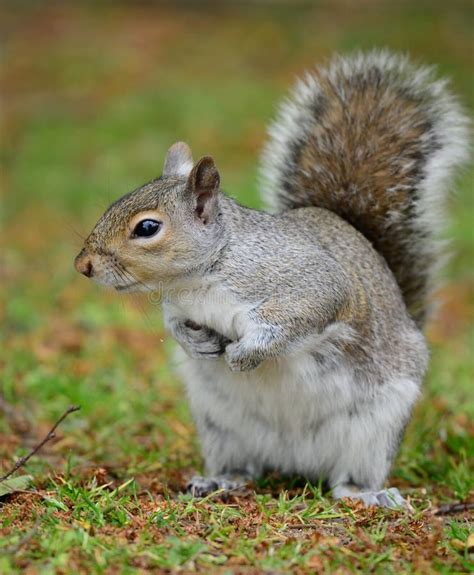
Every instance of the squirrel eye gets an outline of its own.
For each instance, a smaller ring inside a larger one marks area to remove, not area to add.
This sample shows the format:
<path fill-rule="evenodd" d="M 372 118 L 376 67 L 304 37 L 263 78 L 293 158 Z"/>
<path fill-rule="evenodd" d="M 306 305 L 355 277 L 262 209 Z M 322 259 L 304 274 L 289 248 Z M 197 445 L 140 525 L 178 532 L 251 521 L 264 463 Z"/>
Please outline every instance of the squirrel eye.
<path fill-rule="evenodd" d="M 139 222 L 135 227 L 133 231 L 132 237 L 152 237 L 161 229 L 162 223 L 158 221 L 150 219 L 146 219 Z"/>

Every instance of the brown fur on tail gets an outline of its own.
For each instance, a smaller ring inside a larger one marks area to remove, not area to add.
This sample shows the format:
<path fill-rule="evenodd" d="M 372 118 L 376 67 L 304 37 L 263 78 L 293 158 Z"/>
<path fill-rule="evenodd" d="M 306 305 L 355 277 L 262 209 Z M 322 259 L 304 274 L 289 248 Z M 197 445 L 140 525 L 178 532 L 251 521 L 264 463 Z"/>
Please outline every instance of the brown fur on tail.
<path fill-rule="evenodd" d="M 444 200 L 448 192 L 451 173 L 466 157 L 467 123 L 455 100 L 446 91 L 444 82 L 434 80 L 431 70 L 414 67 L 404 58 L 381 51 L 335 59 L 325 68 L 318 69 L 297 84 L 289 100 L 282 105 L 278 118 L 270 130 L 270 141 L 263 156 L 264 195 L 272 208 L 281 209 L 308 206 L 324 207 L 340 215 L 366 236 L 384 257 L 396 278 L 410 312 L 420 326 L 425 320 L 429 297 L 441 256 L 440 234 L 444 218 Z"/>

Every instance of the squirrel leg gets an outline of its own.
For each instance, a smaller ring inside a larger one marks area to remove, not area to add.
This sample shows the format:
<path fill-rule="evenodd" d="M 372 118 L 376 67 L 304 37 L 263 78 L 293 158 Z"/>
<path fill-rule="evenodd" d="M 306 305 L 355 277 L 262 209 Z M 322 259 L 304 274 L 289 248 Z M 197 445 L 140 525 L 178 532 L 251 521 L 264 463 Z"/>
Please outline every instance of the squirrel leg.
<path fill-rule="evenodd" d="M 341 289 L 340 301 L 334 298 L 333 292 L 326 294 L 318 293 L 318 298 L 311 297 L 312 293 L 304 299 L 303 297 L 290 297 L 286 294 L 281 294 L 267 300 L 261 305 L 253 309 L 237 323 L 237 332 L 241 334 L 238 340 L 228 344 L 225 353 L 226 362 L 232 371 L 250 371 L 259 366 L 264 360 L 283 356 L 287 354 L 305 350 L 310 352 L 318 346 L 326 331 L 331 330 L 332 314 L 344 301 L 344 290 Z M 285 321 L 281 314 L 282 297 L 285 304 Z M 351 328 L 347 326 L 346 336 L 352 336 Z M 331 278 L 328 285 L 335 285 Z M 338 338 L 342 337 L 340 332 Z"/>
<path fill-rule="evenodd" d="M 205 463 L 205 475 L 193 476 L 186 486 L 187 491 L 196 497 L 203 497 L 219 489 L 230 492 L 243 487 L 252 479 L 260 475 L 261 470 L 239 428 L 232 425 L 238 415 L 232 413 L 233 400 L 218 386 L 228 369 L 222 364 L 218 373 L 214 369 L 214 364 L 187 359 L 180 367 L 187 383 L 191 406 L 196 425 Z"/>
<path fill-rule="evenodd" d="M 195 418 L 206 464 L 206 475 L 193 477 L 186 486 L 187 491 L 198 497 L 203 497 L 217 490 L 222 490 L 229 492 L 245 487 L 250 480 L 256 475 L 256 471 L 246 456 L 241 440 L 236 432 L 223 426 L 209 413 L 198 413 Z"/>
<path fill-rule="evenodd" d="M 167 319 L 167 327 L 189 357 L 196 359 L 216 359 L 222 356 L 225 350 L 226 346 L 231 341 L 212 329 L 197 324 L 189 320 Z"/>
<path fill-rule="evenodd" d="M 391 508 L 402 507 L 410 507 L 396 488 L 382 489 L 389 472 L 391 464 L 396 454 L 414 402 L 418 395 L 419 383 L 408 379 L 398 378 L 386 382 L 370 400 L 353 405 L 349 411 L 342 412 L 331 421 L 331 428 L 327 431 L 334 437 L 339 437 L 339 448 L 328 478 L 333 497 L 337 499 L 346 497 L 360 500 L 366 505 L 373 505 Z"/>

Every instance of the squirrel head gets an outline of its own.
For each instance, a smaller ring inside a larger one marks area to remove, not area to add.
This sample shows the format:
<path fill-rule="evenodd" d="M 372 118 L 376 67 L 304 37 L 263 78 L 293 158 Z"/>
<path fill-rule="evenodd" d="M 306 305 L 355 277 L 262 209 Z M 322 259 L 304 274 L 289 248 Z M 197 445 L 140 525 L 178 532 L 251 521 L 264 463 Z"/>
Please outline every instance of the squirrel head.
<path fill-rule="evenodd" d="M 219 222 L 219 191 L 220 177 L 213 158 L 205 156 L 194 166 L 190 149 L 184 142 L 178 142 L 169 149 L 165 161 L 162 176 L 129 193 L 112 204 L 99 220 L 75 260 L 75 268 L 81 273 L 99 283 L 113 287 L 121 291 L 142 291 L 158 289 L 162 285 L 206 264 L 218 248 L 221 228 Z"/>

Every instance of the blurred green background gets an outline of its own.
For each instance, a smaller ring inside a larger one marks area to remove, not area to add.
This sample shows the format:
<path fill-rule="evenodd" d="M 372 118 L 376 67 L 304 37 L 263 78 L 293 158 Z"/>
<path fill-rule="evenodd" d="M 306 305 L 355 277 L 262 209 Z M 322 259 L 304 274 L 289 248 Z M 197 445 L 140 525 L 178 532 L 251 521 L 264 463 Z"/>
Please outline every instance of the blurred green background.
<path fill-rule="evenodd" d="M 224 190 L 247 204 L 258 207 L 257 164 L 268 121 L 296 75 L 336 52 L 382 47 L 409 53 L 413 58 L 438 67 L 440 74 L 449 76 L 467 111 L 474 107 L 473 77 L 472 4 L 468 2 L 334 2 L 313 3 L 184 4 L 124 3 L 5 3 L 0 16 L 3 41 L 1 71 L 2 114 L 1 297 L 3 394 L 9 402 L 25 407 L 39 421 L 50 419 L 71 401 L 81 403 L 83 438 L 75 450 L 97 460 L 118 459 L 128 466 L 145 465 L 142 459 L 167 462 L 182 457 L 185 464 L 200 465 L 195 445 L 188 448 L 190 426 L 187 407 L 166 360 L 172 344 L 160 328 L 159 310 L 144 299 L 108 293 L 76 274 L 71 263 L 83 240 L 109 202 L 160 173 L 165 152 L 174 141 L 186 140 L 196 155 L 213 154 L 220 168 Z M 449 227 L 453 256 L 447 270 L 441 313 L 428 332 L 434 347 L 431 376 L 414 431 L 405 445 L 427 455 L 440 438 L 424 433 L 444 418 L 466 441 L 472 431 L 465 419 L 472 411 L 473 277 L 471 273 L 474 250 L 472 169 L 466 169 L 451 203 L 452 222 Z M 398 474 L 416 482 L 416 466 L 408 452 Z M 177 429 L 183 426 L 181 451 L 176 449 Z M 2 428 L 6 436 L 11 430 L 7 421 Z M 137 436 L 145 445 L 138 453 Z M 429 476 L 430 466 L 419 473 Z"/>
<path fill-rule="evenodd" d="M 322 572 L 431 573 L 472 572 L 465 544 L 471 527 L 463 516 L 441 523 L 425 509 L 447 501 L 467 500 L 474 495 L 472 464 L 474 456 L 474 275 L 474 199 L 472 166 L 464 171 L 450 203 L 451 220 L 446 235 L 451 241 L 452 260 L 447 266 L 439 313 L 427 330 L 432 349 L 430 373 L 390 479 L 422 511 L 412 517 L 351 510 L 320 499 L 312 490 L 283 492 L 288 482 L 275 490 L 264 483 L 257 486 L 257 494 L 230 506 L 214 501 L 193 504 L 179 494 L 191 474 L 201 469 L 201 458 L 184 394 L 169 365 L 174 342 L 162 330 L 159 309 L 143 296 L 123 296 L 105 291 L 74 272 L 73 259 L 98 217 L 112 200 L 160 174 L 166 149 L 176 140 L 188 141 L 196 157 L 211 153 L 219 166 L 224 190 L 247 204 L 258 207 L 257 165 L 267 123 L 296 76 L 336 52 L 385 46 L 437 67 L 440 75 L 447 75 L 469 114 L 473 108 L 473 2 L 343 1 L 328 2 L 192 3 L 113 2 L 3 2 L 0 7 L 1 56 L 0 357 L 0 468 L 5 469 L 41 437 L 70 402 L 83 407 L 64 422 L 57 438 L 21 471 L 33 474 L 38 492 L 2 498 L 0 537 L 10 547 L 42 517 L 40 530 L 19 553 L 0 553 L 1 573 L 136 573 L 135 566 L 153 569 L 187 565 L 191 572 L 211 573 L 216 564 L 255 566 L 248 574 L 292 568 L 294 573 Z M 308 529 L 298 536 L 288 527 L 296 521 L 322 526 L 323 536 Z"/>

